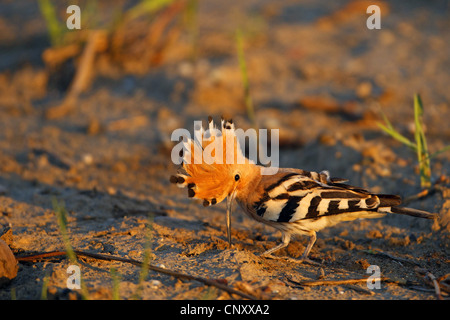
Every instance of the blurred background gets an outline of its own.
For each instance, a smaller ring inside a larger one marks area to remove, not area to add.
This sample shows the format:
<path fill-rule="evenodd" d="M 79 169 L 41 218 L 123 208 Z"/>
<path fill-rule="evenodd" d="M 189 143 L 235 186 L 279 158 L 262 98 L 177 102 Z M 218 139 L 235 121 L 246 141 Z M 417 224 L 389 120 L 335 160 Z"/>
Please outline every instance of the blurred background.
<path fill-rule="evenodd" d="M 420 1 L 310 0 L 297 1 L 291 0 L 267 1 L 173 0 L 111 1 L 1 0 L 0 5 L 0 223 L 14 225 L 23 242 L 17 246 L 27 251 L 56 247 L 48 230 L 53 224 L 51 199 L 54 195 L 65 201 L 72 222 L 78 220 L 80 234 L 101 228 L 112 220 L 149 213 L 195 220 L 222 219 L 221 207 L 206 217 L 201 204 L 190 201 L 184 192 L 169 184 L 169 177 L 176 169 L 170 160 L 172 130 L 179 128 L 193 129 L 193 120 L 207 121 L 207 116 L 232 118 L 238 128 L 280 129 L 280 166 L 319 171 L 327 169 L 335 176 L 350 178 L 350 183 L 384 193 L 395 192 L 407 197 L 421 190 L 416 156 L 408 147 L 384 133 L 377 124 L 386 116 L 397 130 L 410 139 L 414 136 L 413 96 L 420 93 L 424 107 L 423 119 L 430 153 L 450 145 L 450 6 L 447 0 Z M 450 169 L 450 152 L 442 152 L 432 160 L 432 180 L 448 185 Z M 419 208 L 449 214 L 450 200 L 440 192 L 432 198 L 414 205 Z M 377 4 L 381 11 L 381 29 L 369 30 L 366 26 L 368 5 Z M 81 30 L 68 30 L 66 20 L 72 15 L 65 11 L 73 3 L 81 8 Z"/>
<path fill-rule="evenodd" d="M 2 1 L 0 5 L 0 144 L 4 167 L 19 165 L 23 177 L 53 184 L 80 180 L 79 170 L 107 166 L 123 171 L 140 164 L 166 164 L 173 144 L 169 136 L 176 127 L 192 130 L 194 120 L 206 120 L 209 114 L 219 121 L 220 116 L 232 117 L 240 128 L 280 128 L 280 147 L 288 151 L 280 164 L 318 170 L 327 167 L 354 176 L 355 170 L 345 169 L 362 162 L 359 158 L 342 159 L 336 169 L 332 163 L 323 162 L 313 150 L 303 149 L 301 158 L 289 154 L 311 144 L 330 146 L 343 142 L 360 152 L 366 150 L 371 161 L 393 162 L 379 157 L 388 151 L 358 148 L 362 140 L 387 138 L 377 125 L 384 113 L 401 134 L 412 137 L 414 129 L 413 96 L 420 93 L 425 106 L 424 122 L 431 149 L 439 150 L 450 142 L 449 73 L 449 5 L 447 1 L 412 1 L 407 3 L 375 1 L 381 12 L 381 30 L 366 28 L 368 1 L 228 1 L 174 0 L 120 1 Z M 65 11 L 70 4 L 77 4 L 81 10 L 81 30 L 69 30 L 65 24 L 72 14 Z M 54 175 L 41 170 L 26 170 L 29 158 L 47 169 L 64 170 Z M 307 161 L 310 150 L 312 163 Z M 363 182 L 356 176 L 356 183 Z"/>

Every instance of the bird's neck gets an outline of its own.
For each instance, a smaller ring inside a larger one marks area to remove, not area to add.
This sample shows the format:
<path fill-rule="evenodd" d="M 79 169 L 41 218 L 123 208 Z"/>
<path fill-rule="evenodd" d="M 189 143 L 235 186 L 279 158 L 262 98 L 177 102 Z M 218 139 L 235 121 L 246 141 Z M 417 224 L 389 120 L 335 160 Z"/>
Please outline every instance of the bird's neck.
<path fill-rule="evenodd" d="M 247 164 L 245 167 L 245 172 L 243 172 L 243 178 L 240 185 L 237 193 L 236 198 L 239 202 L 246 201 L 251 193 L 255 192 L 256 187 L 260 182 L 263 176 L 261 174 L 263 167 L 259 165 L 251 164 Z"/>

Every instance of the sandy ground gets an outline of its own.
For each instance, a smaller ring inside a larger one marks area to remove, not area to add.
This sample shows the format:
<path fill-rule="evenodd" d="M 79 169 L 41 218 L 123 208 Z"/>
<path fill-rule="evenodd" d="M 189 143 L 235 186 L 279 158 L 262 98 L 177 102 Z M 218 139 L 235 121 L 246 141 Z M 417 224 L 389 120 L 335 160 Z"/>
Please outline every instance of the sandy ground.
<path fill-rule="evenodd" d="M 135 65 L 108 60 L 108 50 L 95 60 L 95 76 L 91 85 L 79 98 L 75 108 L 65 116 L 50 119 L 47 112 L 65 97 L 76 66 L 73 62 L 56 73 L 43 63 L 42 54 L 49 46 L 45 25 L 34 1 L 7 1 L 0 4 L 0 226 L 12 230 L 4 237 L 16 256 L 65 249 L 52 203 L 53 198 L 63 201 L 68 214 L 68 230 L 72 246 L 78 250 L 143 261 L 147 236 L 150 235 L 151 264 L 202 278 L 218 279 L 232 287 L 262 299 L 436 299 L 435 291 L 416 270 L 418 265 L 438 278 L 450 273 L 448 220 L 450 215 L 450 151 L 432 159 L 433 181 L 440 179 L 440 189 L 425 198 L 413 201 L 408 206 L 441 214 L 440 223 L 403 216 L 388 216 L 382 219 L 347 222 L 321 232 L 310 256 L 322 266 L 294 263 L 280 259 L 262 259 L 259 254 L 279 243 L 280 233 L 247 218 L 237 205 L 233 215 L 233 246 L 229 248 L 226 237 L 225 203 L 204 209 L 201 202 L 189 199 L 186 191 L 169 184 L 169 176 L 177 171 L 170 159 L 171 148 L 170 133 L 177 128 L 193 129 L 193 120 L 206 120 L 208 115 L 233 117 L 237 127 L 251 128 L 243 102 L 243 86 L 236 53 L 235 31 L 239 26 L 245 33 L 245 53 L 258 127 L 280 129 L 280 166 L 319 171 L 328 169 L 333 175 L 350 179 L 350 183 L 378 192 L 399 194 L 405 198 L 421 191 L 415 153 L 380 131 L 376 124 L 382 110 L 404 135 L 413 138 L 413 94 L 420 93 L 424 103 L 429 147 L 432 152 L 450 144 L 450 73 L 450 23 L 448 1 L 413 1 L 382 4 L 382 30 L 366 29 L 366 1 L 231 1 L 198 1 L 196 55 L 188 54 L 193 42 L 185 30 L 165 48 L 162 58 L 139 74 Z M 138 299 L 241 299 L 215 287 L 150 271 L 144 282 L 139 283 L 140 268 L 128 263 L 79 258 L 79 266 L 91 299 L 112 299 L 113 267 L 119 275 L 118 290 L 121 299 L 131 299 L 138 292 Z M 53 258 L 43 261 L 20 263 L 17 277 L 0 289 L 0 299 L 39 299 L 46 285 L 47 299 L 70 299 L 78 296 L 66 287 L 68 259 Z M 401 283 L 382 282 L 379 289 L 368 290 L 366 284 L 305 286 L 302 281 L 365 278 L 370 265 L 378 266 L 382 276 Z M 275 256 L 299 258 L 308 240 L 300 236 Z M 98 1 L 105 15 L 110 7 Z"/>

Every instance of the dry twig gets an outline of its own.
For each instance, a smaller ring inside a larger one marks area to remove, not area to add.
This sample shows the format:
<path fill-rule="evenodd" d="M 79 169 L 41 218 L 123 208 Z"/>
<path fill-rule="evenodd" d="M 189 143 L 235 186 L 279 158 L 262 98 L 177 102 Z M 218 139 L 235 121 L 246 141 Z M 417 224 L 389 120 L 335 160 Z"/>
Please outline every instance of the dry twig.
<path fill-rule="evenodd" d="M 383 257 L 389 258 L 396 261 L 400 262 L 407 263 L 417 266 L 419 266 L 420 265 L 416 262 L 412 260 L 404 258 L 394 256 L 388 253 L 377 250 L 365 250 L 365 252 L 371 254 Z"/>
<path fill-rule="evenodd" d="M 79 95 L 89 87 L 94 70 L 93 66 L 95 58 L 97 52 L 103 50 L 106 44 L 106 35 L 104 31 L 98 30 L 91 32 L 88 37 L 86 45 L 81 56 L 80 62 L 74 79 L 70 87 L 69 91 L 64 100 L 60 105 L 54 106 L 48 109 L 45 116 L 49 119 L 54 119 L 62 117 L 71 112 L 76 106 Z"/>
<path fill-rule="evenodd" d="M 445 293 L 450 293 L 450 274 L 447 274 L 437 279 L 440 287 L 442 291 L 447 292 Z"/>
<path fill-rule="evenodd" d="M 442 297 L 439 283 L 435 276 L 429 271 L 423 268 L 417 267 L 416 266 L 415 270 L 418 275 L 422 276 L 425 283 L 429 285 L 430 286 L 434 287 L 434 291 L 437 299 L 439 300 L 443 300 L 443 297 Z"/>
<path fill-rule="evenodd" d="M 302 286 L 309 286 L 332 285 L 345 285 L 361 283 L 366 283 L 368 279 L 368 278 L 351 279 L 335 280 L 311 280 L 303 281 L 299 282 L 290 278 L 287 278 L 289 281 L 295 284 Z M 383 281 L 393 283 L 402 284 L 406 284 L 406 281 L 402 280 L 395 280 L 390 278 L 384 277 L 380 277 L 378 278 L 372 278 L 369 280 L 374 281 Z"/>
<path fill-rule="evenodd" d="M 432 195 L 437 191 L 443 192 L 442 191 L 446 184 L 450 183 L 449 182 L 449 178 L 444 175 L 441 175 L 429 188 L 421 190 L 421 191 L 416 194 L 409 196 L 404 199 L 402 203 L 405 205 L 417 200 L 421 200 L 426 198 L 427 197 Z"/>

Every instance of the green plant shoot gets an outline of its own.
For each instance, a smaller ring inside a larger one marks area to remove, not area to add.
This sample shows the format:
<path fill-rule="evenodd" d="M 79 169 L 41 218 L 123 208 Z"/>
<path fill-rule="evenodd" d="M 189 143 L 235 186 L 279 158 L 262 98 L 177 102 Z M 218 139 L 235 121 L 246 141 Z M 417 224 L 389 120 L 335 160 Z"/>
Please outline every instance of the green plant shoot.
<path fill-rule="evenodd" d="M 424 128 L 423 119 L 424 110 L 420 95 L 416 94 L 414 97 L 414 118 L 415 124 L 414 141 L 412 141 L 398 132 L 392 125 L 384 114 L 382 113 L 384 124 L 381 123 L 377 123 L 382 130 L 395 139 L 412 149 L 416 154 L 419 167 L 421 188 L 426 189 L 431 188 L 431 170 L 430 159 L 441 153 L 450 149 L 450 145 L 445 147 L 438 151 L 430 155 L 428 149 Z"/>
<path fill-rule="evenodd" d="M 254 107 L 252 99 L 250 93 L 250 88 L 248 76 L 246 63 L 244 54 L 243 41 L 243 37 L 242 33 L 239 28 L 236 32 L 236 38 L 238 55 L 239 63 L 243 81 L 244 91 L 244 96 L 246 109 L 248 118 L 252 123 L 255 128 L 256 123 Z"/>

